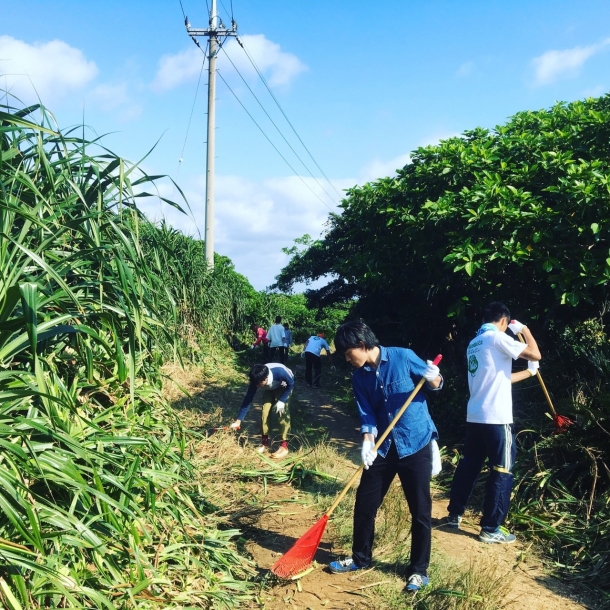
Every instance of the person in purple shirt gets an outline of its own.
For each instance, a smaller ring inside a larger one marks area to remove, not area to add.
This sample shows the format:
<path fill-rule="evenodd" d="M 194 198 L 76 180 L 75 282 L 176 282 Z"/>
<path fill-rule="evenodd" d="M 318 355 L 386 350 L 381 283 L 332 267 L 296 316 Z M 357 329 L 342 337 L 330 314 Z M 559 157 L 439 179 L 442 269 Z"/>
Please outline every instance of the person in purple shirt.
<path fill-rule="evenodd" d="M 273 405 L 277 414 L 281 440 L 280 447 L 270 456 L 276 459 L 284 458 L 289 453 L 287 440 L 290 429 L 290 418 L 288 404 L 294 385 L 294 376 L 291 370 L 282 364 L 276 363 L 270 363 L 266 365 L 257 364 L 252 367 L 249 374 L 250 383 L 236 419 L 229 427 L 234 430 L 239 430 L 242 422 L 251 406 L 258 387 L 264 389 L 261 422 L 261 445 L 255 449 L 259 453 L 266 453 L 269 449 L 269 417 Z"/>
<path fill-rule="evenodd" d="M 443 382 L 438 367 L 431 362 L 424 362 L 411 349 L 381 346 L 371 329 L 361 321 L 351 321 L 340 326 L 335 337 L 335 346 L 355 368 L 351 379 L 360 419 L 363 444 L 361 452 L 364 468 L 357 492 L 354 511 L 352 556 L 329 563 L 330 572 L 343 573 L 367 568 L 371 566 L 376 514 L 394 478 L 398 474 L 412 517 L 410 563 L 406 571 L 406 591 L 415 592 L 429 584 L 427 571 L 431 552 L 431 510 L 430 481 L 432 473 L 433 442 L 439 435 L 429 414 L 423 389 L 416 396 L 378 450 L 374 452 L 375 438 L 384 432 L 423 376 L 426 380 L 428 390 L 440 390 Z"/>

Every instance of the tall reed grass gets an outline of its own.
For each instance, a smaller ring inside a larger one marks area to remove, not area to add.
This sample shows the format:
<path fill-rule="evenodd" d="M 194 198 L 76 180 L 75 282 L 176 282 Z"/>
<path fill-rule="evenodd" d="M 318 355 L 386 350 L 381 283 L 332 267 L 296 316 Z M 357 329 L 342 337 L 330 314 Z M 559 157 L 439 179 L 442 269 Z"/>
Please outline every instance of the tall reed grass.
<path fill-rule="evenodd" d="M 167 243 L 151 226 L 135 204 L 153 178 L 101 146 L 79 136 L 76 130 L 62 134 L 44 107 L 4 108 L 0 113 L 0 557 L 0 602 L 11 610 L 58 607 L 121 608 L 234 606 L 247 597 L 250 564 L 237 553 L 232 540 L 236 532 L 219 530 L 214 516 L 206 516 L 206 502 L 192 485 L 193 470 L 185 458 L 186 439 L 181 424 L 161 397 L 159 368 L 163 346 L 175 346 L 176 335 L 166 316 L 179 320 L 174 288 L 163 281 L 163 257 L 145 255 Z M 140 237 L 147 235 L 146 252 Z"/>

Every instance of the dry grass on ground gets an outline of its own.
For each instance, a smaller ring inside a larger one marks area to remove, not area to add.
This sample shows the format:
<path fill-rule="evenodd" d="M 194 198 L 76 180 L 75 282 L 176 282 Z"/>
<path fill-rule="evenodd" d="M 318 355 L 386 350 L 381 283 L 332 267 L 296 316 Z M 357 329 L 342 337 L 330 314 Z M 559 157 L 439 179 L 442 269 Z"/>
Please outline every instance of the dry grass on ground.
<path fill-rule="evenodd" d="M 323 569 L 325 562 L 350 549 L 354 493 L 350 492 L 333 515 L 317 555 L 321 565 L 301 582 L 286 583 L 269 576 L 268 567 L 279 557 L 322 515 L 354 471 L 357 454 L 346 448 L 354 427 L 350 416 L 328 403 L 327 397 L 298 385 L 290 405 L 295 415 L 290 458 L 277 463 L 252 451 L 259 438 L 248 434 L 259 416 L 255 406 L 240 434 L 213 428 L 230 422 L 246 388 L 244 375 L 237 374 L 233 368 L 216 366 L 211 374 L 196 368 L 166 367 L 165 371 L 174 381 L 166 386 L 166 395 L 181 412 L 181 419 L 186 427 L 194 431 L 189 446 L 198 484 L 217 518 L 241 530 L 245 547 L 259 567 L 259 592 L 254 607 L 270 610 L 306 608 L 359 608 L 391 610 L 410 608 L 421 610 L 494 610 L 507 607 L 551 610 L 576 607 L 564 599 L 567 605 L 557 605 L 557 598 L 547 598 L 550 592 L 541 586 L 531 591 L 514 582 L 518 572 L 511 561 L 499 561 L 497 551 L 508 549 L 482 549 L 489 552 L 468 557 L 468 547 L 480 550 L 480 544 L 466 535 L 457 539 L 446 533 L 436 531 L 430 574 L 433 586 L 415 596 L 403 594 L 405 559 L 408 555 L 410 518 L 400 486 L 395 482 L 387 496 L 378 517 L 374 568 L 354 575 L 332 575 Z M 333 477 L 309 476 L 306 471 L 317 471 Z M 296 479 L 291 485 L 285 481 L 296 472 Z M 537 597 L 536 603 L 527 602 L 533 594 Z M 188 390 L 188 397 L 178 387 Z M 456 551 L 456 544 L 465 548 Z"/>

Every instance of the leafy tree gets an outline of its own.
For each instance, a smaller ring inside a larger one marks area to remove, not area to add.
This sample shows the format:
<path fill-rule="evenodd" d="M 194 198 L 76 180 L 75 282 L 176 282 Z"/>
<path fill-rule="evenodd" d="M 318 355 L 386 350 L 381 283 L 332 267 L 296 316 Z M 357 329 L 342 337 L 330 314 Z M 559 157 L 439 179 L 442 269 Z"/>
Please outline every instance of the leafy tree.
<path fill-rule="evenodd" d="M 597 304 L 607 299 L 610 274 L 610 95 L 596 99 L 558 104 L 548 110 L 520 112 L 503 125 L 491 130 L 478 128 L 435 145 L 417 149 L 399 175 L 349 189 L 340 214 L 329 216 L 329 232 L 303 250 L 295 251 L 287 267 L 278 275 L 276 287 L 287 291 L 297 281 L 311 281 L 323 277 L 333 278 L 327 286 L 307 292 L 312 305 L 323 305 L 358 298 L 357 312 L 376 324 L 380 332 L 420 344 L 441 344 L 443 337 L 477 325 L 481 306 L 494 298 L 506 301 L 515 313 L 528 319 L 539 318 L 541 326 L 553 318 L 586 319 L 599 311 Z M 435 320 L 435 324 L 422 325 L 421 320 Z"/>
<path fill-rule="evenodd" d="M 348 315 L 351 304 L 339 304 L 323 308 L 310 308 L 304 294 L 285 294 L 274 292 L 260 292 L 258 296 L 257 321 L 267 326 L 272 323 L 277 315 L 282 316 L 282 320 L 289 323 L 293 332 L 293 341 L 298 342 L 303 342 L 310 336 L 321 332 L 331 339 L 337 328 Z"/>
<path fill-rule="evenodd" d="M 540 422 L 542 397 L 534 380 L 514 389 L 516 425 L 529 431 L 519 436 L 520 450 L 516 467 L 517 482 L 509 520 L 527 535 L 538 540 L 566 574 L 582 577 L 604 591 L 608 602 L 610 553 L 608 538 L 610 479 L 608 443 L 610 411 L 609 368 L 610 341 L 606 330 L 610 275 L 610 94 L 600 98 L 559 104 L 548 110 L 521 112 L 493 130 L 476 129 L 413 153 L 411 162 L 393 176 L 350 189 L 342 205 L 342 213 L 330 216 L 328 232 L 319 240 L 297 246 L 287 267 L 278 275 L 276 287 L 287 291 L 294 283 L 329 277 L 328 286 L 307 292 L 310 303 L 320 305 L 356 299 L 354 312 L 372 324 L 382 341 L 408 342 L 421 354 L 444 353 L 445 390 L 430 406 L 445 443 L 455 433 L 456 421 L 462 421 L 467 393 L 464 362 L 465 346 L 479 322 L 481 307 L 495 298 L 506 302 L 515 316 L 532 322 L 544 344 L 544 375 L 562 411 L 578 420 L 565 434 L 551 437 Z"/>

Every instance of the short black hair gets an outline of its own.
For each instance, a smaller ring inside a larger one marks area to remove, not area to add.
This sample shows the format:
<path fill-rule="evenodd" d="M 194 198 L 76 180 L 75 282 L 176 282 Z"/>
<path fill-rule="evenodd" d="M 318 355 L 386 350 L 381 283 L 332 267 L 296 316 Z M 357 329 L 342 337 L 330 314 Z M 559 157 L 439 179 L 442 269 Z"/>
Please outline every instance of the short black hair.
<path fill-rule="evenodd" d="M 334 341 L 336 349 L 342 353 L 349 349 L 361 347 L 361 342 L 366 349 L 371 349 L 379 345 L 379 341 L 371 329 L 363 322 L 359 320 L 353 320 L 343 324 L 337 329 Z"/>
<path fill-rule="evenodd" d="M 258 386 L 261 382 L 265 380 L 269 375 L 269 369 L 266 365 L 262 364 L 255 364 L 251 369 L 249 373 L 249 378 L 251 382 Z"/>
<path fill-rule="evenodd" d="M 511 316 L 509 309 L 503 302 L 495 301 L 488 304 L 485 308 L 483 314 L 483 323 L 492 323 L 499 322 L 501 318 L 506 317 L 510 322 Z"/>
<path fill-rule="evenodd" d="M 289 323 L 284 323 L 284 328 L 289 329 Z"/>
<path fill-rule="evenodd" d="M 276 324 L 280 324 L 282 320 L 281 316 L 276 316 L 275 321 Z"/>

